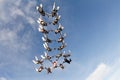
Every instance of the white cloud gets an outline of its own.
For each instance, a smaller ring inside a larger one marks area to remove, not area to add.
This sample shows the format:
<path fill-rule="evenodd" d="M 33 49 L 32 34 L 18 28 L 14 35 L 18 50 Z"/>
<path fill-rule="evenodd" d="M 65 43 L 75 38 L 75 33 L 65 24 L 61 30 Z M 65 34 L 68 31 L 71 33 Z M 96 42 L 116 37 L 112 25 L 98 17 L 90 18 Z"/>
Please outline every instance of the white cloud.
<path fill-rule="evenodd" d="M 0 77 L 0 80 L 8 80 L 6 78 L 2 77 Z"/>
<path fill-rule="evenodd" d="M 13 15 L 13 17 L 18 15 L 21 16 L 25 16 L 24 12 L 18 8 L 14 7 L 13 6 L 10 10 L 11 14 L 12 17 Z"/>
<path fill-rule="evenodd" d="M 29 63 L 27 59 L 30 54 L 28 53 L 31 47 L 32 34 L 30 29 L 28 29 L 28 24 L 31 28 L 33 25 L 34 21 L 33 16 L 37 14 L 31 14 L 34 13 L 34 10 L 30 9 L 35 6 L 36 1 L 31 0 L 25 3 L 24 1 L 20 0 L 0 0 L 0 31 L 0 71 L 5 70 L 3 69 L 9 65 L 11 67 L 15 67 L 12 65 L 17 65 L 15 69 L 16 69 L 24 65 L 24 66 L 29 64 Z M 6 71 L 5 71 L 6 73 L 8 72 Z M 19 67 L 18 65 L 19 62 Z M 25 30 L 26 29 L 28 30 Z"/>
<path fill-rule="evenodd" d="M 111 65 L 111 71 L 107 77 L 105 78 L 108 80 L 120 80 L 120 76 L 119 78 L 120 72 L 120 59 L 118 59 L 114 62 L 115 63 Z"/>
<path fill-rule="evenodd" d="M 6 1 L 0 0 L 0 21 L 3 23 L 9 23 L 10 21 L 14 21 L 14 19 L 15 19 L 19 16 L 24 17 L 22 18 L 26 19 L 26 23 L 27 22 L 32 25 L 33 25 L 34 21 L 33 18 L 34 16 L 32 15 L 36 15 L 34 11 L 35 10 L 30 10 L 33 9 L 34 9 L 36 3 L 37 2 L 32 0 L 28 1 L 29 2 L 24 5 L 22 3 L 24 2 L 21 0 L 16 0 L 18 1 L 14 0 L 9 0 L 11 1 L 7 0 Z"/>
<path fill-rule="evenodd" d="M 103 63 L 98 65 L 98 67 L 85 79 L 88 80 L 120 80 L 119 73 L 120 75 L 120 59 L 117 58 L 114 62 L 110 62 L 112 63 L 108 65 Z"/>
<path fill-rule="evenodd" d="M 16 0 L 18 1 L 14 1 L 14 3 L 16 6 L 20 6 L 20 3 L 23 1 L 21 0 Z"/>
<path fill-rule="evenodd" d="M 25 48 L 29 48 L 26 40 L 27 38 L 29 43 L 31 35 L 29 32 L 25 34 L 21 37 L 17 34 L 23 29 L 24 29 L 24 25 L 20 24 L 18 25 L 17 26 L 15 29 L 11 30 L 9 28 L 5 28 L 1 29 L 0 34 L 0 44 L 6 47 L 7 47 L 13 51 L 15 51 L 20 50 L 18 51 L 22 50 L 20 51 L 27 49 Z"/>
<path fill-rule="evenodd" d="M 98 66 L 93 73 L 90 74 L 86 80 L 102 80 L 108 75 L 110 71 L 110 67 L 105 64 L 101 63 L 103 64 L 98 65 Z"/>
<path fill-rule="evenodd" d="M 23 29 L 27 26 L 24 24 L 28 24 L 32 26 L 31 27 L 34 25 L 35 21 L 33 18 L 33 14 L 35 15 L 37 14 L 34 14 L 34 10 L 31 10 L 32 6 L 33 8 L 36 3 L 36 1 L 31 0 L 25 3 L 24 2 L 25 1 L 19 0 L 0 0 L 0 23 L 1 21 L 0 26 L 0 44 L 4 46 L 6 46 L 12 49 L 16 50 L 21 49 L 25 49 L 29 47 L 27 43 L 29 43 L 31 35 L 30 31 L 28 29 L 25 34 L 21 36 L 19 36 L 20 31 L 22 31 L 22 29 Z M 13 24 L 11 25 L 8 24 Z M 28 39 L 27 41 L 25 40 Z M 22 4 L 24 3 L 24 5 Z"/>
<path fill-rule="evenodd" d="M 34 18 L 28 17 L 26 17 L 26 18 L 30 24 L 34 24 L 36 22 L 32 19 Z"/>

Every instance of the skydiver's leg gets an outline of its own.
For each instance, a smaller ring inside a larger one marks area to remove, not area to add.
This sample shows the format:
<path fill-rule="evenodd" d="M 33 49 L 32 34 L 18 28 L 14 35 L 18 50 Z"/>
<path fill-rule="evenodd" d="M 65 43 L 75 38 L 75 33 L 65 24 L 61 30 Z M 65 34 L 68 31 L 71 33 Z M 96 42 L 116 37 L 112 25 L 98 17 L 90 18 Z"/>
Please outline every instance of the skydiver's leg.
<path fill-rule="evenodd" d="M 36 68 L 34 69 L 38 72 L 40 71 Z"/>
<path fill-rule="evenodd" d="M 38 64 L 38 62 L 34 60 L 31 61 L 35 64 Z"/>
<path fill-rule="evenodd" d="M 35 55 L 35 60 L 38 61 L 38 57 L 36 56 Z"/>

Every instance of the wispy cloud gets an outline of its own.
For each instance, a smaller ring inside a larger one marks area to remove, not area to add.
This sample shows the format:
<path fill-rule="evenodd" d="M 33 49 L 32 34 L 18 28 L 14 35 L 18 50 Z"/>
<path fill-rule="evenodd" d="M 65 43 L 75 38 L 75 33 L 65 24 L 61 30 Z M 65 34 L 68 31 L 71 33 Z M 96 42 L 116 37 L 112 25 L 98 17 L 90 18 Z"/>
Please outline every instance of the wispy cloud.
<path fill-rule="evenodd" d="M 22 29 L 25 29 L 27 25 L 25 24 L 27 24 L 32 27 L 34 26 L 35 22 L 35 20 L 33 18 L 33 14 L 36 15 L 32 9 L 31 11 L 32 6 L 33 8 L 36 3 L 36 1 L 31 1 L 33 0 L 28 1 L 28 3 L 26 3 L 23 5 L 23 4 L 24 2 L 21 1 L 23 0 L 10 0 L 12 1 L 6 0 L 0 0 L 0 23 L 1 21 L 0 26 L 0 43 L 5 46 L 9 46 L 7 47 L 11 48 L 15 50 L 18 49 L 25 49 L 28 44 L 26 45 L 27 42 L 26 39 L 29 41 L 30 40 L 31 32 L 29 30 L 21 36 L 20 37 L 20 33 L 24 30 Z M 21 7 L 23 6 L 24 6 L 25 7 Z"/>
<path fill-rule="evenodd" d="M 90 74 L 86 80 L 103 80 L 106 76 L 106 74 L 107 76 L 110 70 L 110 67 L 105 64 L 101 63 L 103 64 L 98 65 L 98 66 L 95 70 L 95 71 Z"/>
<path fill-rule="evenodd" d="M 29 68 L 31 67 L 27 65 L 30 64 L 28 65 L 32 64 L 28 61 L 28 56 L 30 56 L 29 50 L 31 49 L 32 41 L 32 30 L 34 30 L 36 24 L 34 19 L 35 17 L 33 16 L 38 15 L 34 12 L 35 4 L 36 6 L 36 1 L 30 0 L 26 2 L 25 2 L 22 0 L 0 0 L 0 76 L 4 75 L 4 73 L 6 74 L 11 72 L 15 72 L 17 73 L 13 73 L 13 75 L 18 74 L 15 70 L 21 71 L 21 67 L 24 67 L 24 70 L 26 67 Z M 1 77 L 0 80 L 6 80 L 5 78 Z M 9 70 L 5 70 L 8 69 L 8 65 L 11 69 Z M 11 76 L 10 74 L 9 76 Z"/>
<path fill-rule="evenodd" d="M 0 77 L 0 80 L 8 80 L 6 78 L 2 77 Z"/>
<path fill-rule="evenodd" d="M 102 63 L 98 65 L 98 67 L 85 79 L 88 80 L 119 80 L 120 78 L 119 76 L 120 72 L 120 66 L 119 68 L 120 64 L 120 59 L 116 59 L 115 61 L 111 63 L 111 65 L 106 64 Z"/>
<path fill-rule="evenodd" d="M 1 46 L 5 47 L 6 49 L 12 51 L 13 53 L 13 51 L 17 53 L 17 52 L 22 51 L 23 51 L 29 48 L 30 45 L 27 43 L 30 43 L 31 33 L 29 30 L 25 33 L 23 35 L 22 33 L 20 37 L 21 30 L 22 32 L 25 28 L 25 26 L 21 23 L 20 25 L 20 23 L 18 25 L 16 24 L 11 26 L 13 27 L 8 28 L 10 27 L 1 28 L 0 33 L 0 42 Z"/>
<path fill-rule="evenodd" d="M 120 80 L 119 73 L 120 75 L 120 59 L 118 59 L 114 62 L 115 63 L 111 65 L 111 71 L 107 77 L 106 75 L 106 79 L 109 80 Z"/>
<path fill-rule="evenodd" d="M 23 18 L 25 19 L 31 24 L 33 24 L 34 20 L 32 18 L 34 17 L 32 16 L 36 14 L 32 11 L 34 10 L 30 10 L 34 8 L 31 7 L 34 7 L 36 3 L 36 1 L 31 1 L 33 0 L 28 1 L 28 3 L 26 3 L 26 5 L 21 4 L 24 2 L 21 0 L 16 0 L 18 1 L 14 0 L 8 1 L 10 0 L 3 1 L 1 0 L 0 7 L 0 16 L 1 14 L 0 20 L 4 22 L 5 23 L 9 23 L 9 21 L 10 21 L 17 18 L 17 16 L 25 17 Z M 8 14 L 9 12 L 9 16 Z M 25 7 L 22 7 L 23 6 Z"/>

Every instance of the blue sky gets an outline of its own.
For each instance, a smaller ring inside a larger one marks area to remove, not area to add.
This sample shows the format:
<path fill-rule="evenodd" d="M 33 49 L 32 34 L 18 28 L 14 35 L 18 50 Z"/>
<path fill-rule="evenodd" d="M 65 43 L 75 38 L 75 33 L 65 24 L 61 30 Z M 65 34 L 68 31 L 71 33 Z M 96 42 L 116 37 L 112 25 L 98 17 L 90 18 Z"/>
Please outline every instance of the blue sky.
<path fill-rule="evenodd" d="M 43 5 L 49 9 L 52 5 L 53 0 L 0 0 L 0 80 L 74 80 L 120 80 L 119 76 L 120 72 L 120 34 L 120 0 L 75 0 L 77 1 L 71 0 L 56 0 L 58 5 L 60 6 L 60 9 L 59 14 L 62 16 L 60 21 L 64 27 L 64 32 L 68 33 L 67 34 L 65 41 L 67 44 L 66 50 L 71 50 L 72 52 L 72 61 L 71 65 L 65 65 L 65 69 L 64 70 L 60 70 L 58 69 L 53 71 L 53 73 L 49 75 L 48 76 L 44 70 L 42 73 L 38 73 L 34 71 L 34 66 L 35 66 L 32 62 L 32 58 L 33 60 L 35 55 L 40 56 L 44 50 L 42 44 L 42 39 L 41 41 L 42 34 L 38 32 L 37 28 L 38 26 L 37 22 L 36 21 L 39 16 L 39 14 L 35 9 L 36 5 L 39 5 L 40 1 L 41 2 L 45 4 Z"/>

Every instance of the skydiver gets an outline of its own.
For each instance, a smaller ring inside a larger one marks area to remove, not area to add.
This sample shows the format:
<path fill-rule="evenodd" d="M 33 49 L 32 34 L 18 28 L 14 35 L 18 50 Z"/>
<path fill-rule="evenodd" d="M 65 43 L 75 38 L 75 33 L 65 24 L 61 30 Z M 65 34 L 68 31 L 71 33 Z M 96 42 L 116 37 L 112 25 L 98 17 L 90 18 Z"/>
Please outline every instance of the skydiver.
<path fill-rule="evenodd" d="M 57 68 L 57 61 L 55 61 L 51 64 L 53 64 L 53 68 Z"/>
<path fill-rule="evenodd" d="M 62 53 L 61 53 L 57 55 L 56 56 L 57 59 L 55 60 L 58 61 L 58 60 L 62 55 Z"/>
<path fill-rule="evenodd" d="M 61 16 L 56 16 L 55 20 L 51 23 L 53 23 L 53 25 L 57 24 Z"/>
<path fill-rule="evenodd" d="M 55 30 L 55 34 L 62 32 L 61 31 L 57 29 Z"/>
<path fill-rule="evenodd" d="M 32 60 L 34 64 L 42 64 L 43 62 L 42 58 L 41 60 L 35 61 L 36 60 Z"/>
<path fill-rule="evenodd" d="M 66 63 L 70 64 L 72 60 L 70 58 L 69 60 L 66 58 L 65 57 L 63 63 L 65 63 L 66 61 Z"/>
<path fill-rule="evenodd" d="M 50 61 L 51 62 L 52 62 L 51 58 L 54 56 L 49 56 L 48 53 L 44 52 L 45 55 L 43 56 L 42 54 L 41 57 L 44 61 L 46 59 Z"/>
<path fill-rule="evenodd" d="M 48 45 L 46 42 L 44 45 L 43 43 L 44 48 L 48 51 L 52 51 L 52 50 Z"/>
<path fill-rule="evenodd" d="M 63 44 L 57 49 L 60 50 L 61 50 L 66 47 L 65 43 L 61 43 Z"/>
<path fill-rule="evenodd" d="M 62 50 L 64 47 L 64 45 L 63 45 L 59 47 L 58 50 Z"/>
<path fill-rule="evenodd" d="M 48 34 L 49 32 L 43 28 L 41 29 L 39 26 L 38 31 L 43 33 Z"/>
<path fill-rule="evenodd" d="M 48 74 L 51 73 L 52 73 L 52 71 L 50 67 L 46 68 L 45 66 L 45 70 L 46 69 Z"/>
<path fill-rule="evenodd" d="M 70 57 L 71 56 L 70 52 L 71 53 L 70 49 L 68 53 L 64 53 L 66 52 L 64 51 L 62 56 L 65 58 Z"/>
<path fill-rule="evenodd" d="M 59 5 L 58 7 L 55 6 L 55 2 L 54 1 L 52 13 L 52 17 L 57 16 L 57 13 L 59 9 Z"/>
<path fill-rule="evenodd" d="M 50 43 L 52 42 L 52 40 L 48 38 L 48 36 L 44 34 L 44 38 L 43 41 Z"/>
<path fill-rule="evenodd" d="M 51 43 L 52 41 L 52 39 L 51 41 L 48 37 L 46 40 L 46 42 Z"/>
<path fill-rule="evenodd" d="M 65 28 L 60 24 L 59 25 L 58 29 L 61 31 Z"/>
<path fill-rule="evenodd" d="M 45 10 L 44 12 L 43 7 L 41 3 L 39 7 L 38 5 L 36 8 L 42 16 L 45 16 Z"/>
<path fill-rule="evenodd" d="M 63 41 L 64 39 L 65 38 L 61 36 L 57 41 L 58 41 L 58 43 Z"/>
<path fill-rule="evenodd" d="M 66 58 L 71 56 L 71 54 L 63 54 L 64 55 L 62 56 Z"/>
<path fill-rule="evenodd" d="M 36 57 L 38 56 L 35 56 L 35 60 L 32 60 L 34 64 L 41 64 L 42 66 L 43 60 L 44 59 L 40 59 L 40 60 Z"/>
<path fill-rule="evenodd" d="M 62 27 L 60 23 L 58 29 L 55 30 L 55 34 L 57 34 L 61 32 L 64 28 L 63 25 Z"/>
<path fill-rule="evenodd" d="M 59 47 L 58 50 L 62 50 L 64 47 L 64 45 L 63 45 Z"/>
<path fill-rule="evenodd" d="M 51 43 L 53 41 L 48 38 L 49 37 L 44 38 L 46 37 L 42 37 L 42 40 L 45 42 Z"/>
<path fill-rule="evenodd" d="M 45 67 L 41 66 L 37 69 L 37 68 L 34 69 L 38 72 L 41 72 L 44 68 Z"/>
<path fill-rule="evenodd" d="M 46 58 L 46 57 L 42 55 L 41 56 L 41 57 L 44 61 Z"/>
<path fill-rule="evenodd" d="M 46 50 L 51 51 L 52 51 L 52 49 L 48 47 L 47 48 Z"/>
<path fill-rule="evenodd" d="M 60 42 L 64 43 L 64 38 L 66 37 L 66 33 L 64 33 L 63 37 L 61 32 L 60 35 L 60 36 L 58 40 L 57 39 L 58 44 Z"/>
<path fill-rule="evenodd" d="M 64 68 L 63 64 L 59 64 L 59 66 L 61 69 L 65 69 Z"/>
<path fill-rule="evenodd" d="M 40 18 L 36 21 L 43 26 L 47 26 L 47 23 Z"/>

